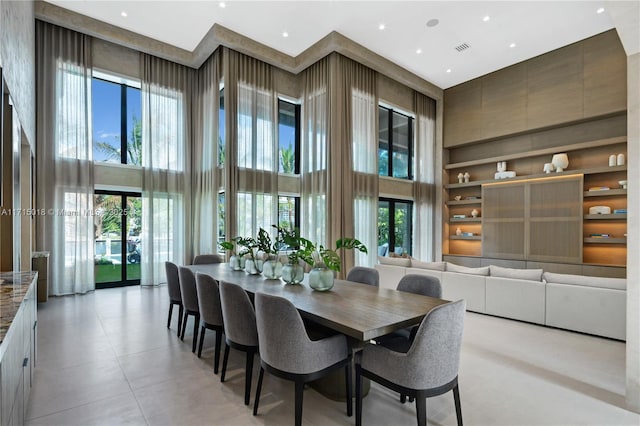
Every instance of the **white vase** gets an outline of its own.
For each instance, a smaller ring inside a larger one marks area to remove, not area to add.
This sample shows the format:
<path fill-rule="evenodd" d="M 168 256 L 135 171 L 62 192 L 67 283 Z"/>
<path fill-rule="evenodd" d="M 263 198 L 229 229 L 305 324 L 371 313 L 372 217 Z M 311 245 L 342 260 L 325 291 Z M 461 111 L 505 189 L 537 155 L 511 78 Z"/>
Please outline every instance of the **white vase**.
<path fill-rule="evenodd" d="M 229 264 L 230 268 L 235 271 L 239 271 L 243 269 L 244 269 L 244 258 L 240 256 L 236 256 L 235 254 L 230 257 Z"/>
<path fill-rule="evenodd" d="M 309 274 L 309 286 L 313 289 L 317 291 L 328 291 L 333 287 L 334 283 L 334 275 L 333 271 L 329 269 L 323 264 L 316 264 Z"/>
<path fill-rule="evenodd" d="M 298 264 L 293 264 L 289 263 L 284 265 L 282 269 L 282 280 L 287 284 L 297 284 L 301 283 L 304 277 L 304 269 L 302 265 Z"/>
<path fill-rule="evenodd" d="M 280 279 L 282 275 L 283 265 L 275 258 L 270 258 L 265 262 L 264 262 L 262 274 L 267 279 Z"/>

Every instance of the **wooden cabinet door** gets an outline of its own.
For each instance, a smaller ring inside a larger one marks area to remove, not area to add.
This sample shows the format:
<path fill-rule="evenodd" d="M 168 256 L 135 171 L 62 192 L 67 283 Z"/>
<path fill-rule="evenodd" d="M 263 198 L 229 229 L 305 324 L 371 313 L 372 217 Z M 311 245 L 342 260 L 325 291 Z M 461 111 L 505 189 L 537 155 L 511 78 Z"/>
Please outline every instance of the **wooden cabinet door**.
<path fill-rule="evenodd" d="M 581 174 L 573 176 L 535 180 L 528 183 L 529 215 L 529 235 L 526 256 L 528 260 L 541 261 L 550 261 L 568 263 L 582 263 L 582 206 L 583 178 Z"/>
<path fill-rule="evenodd" d="M 482 186 L 482 209 L 483 215 L 482 248 L 483 257 L 510 259 L 525 259 L 525 183 L 500 184 L 488 184 Z"/>

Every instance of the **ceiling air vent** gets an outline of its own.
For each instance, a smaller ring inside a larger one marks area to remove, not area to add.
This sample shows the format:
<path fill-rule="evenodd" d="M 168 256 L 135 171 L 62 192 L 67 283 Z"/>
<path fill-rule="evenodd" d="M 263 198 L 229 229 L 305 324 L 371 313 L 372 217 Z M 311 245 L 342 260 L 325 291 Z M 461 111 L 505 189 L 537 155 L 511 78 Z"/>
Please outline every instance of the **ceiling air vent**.
<path fill-rule="evenodd" d="M 463 43 L 455 47 L 455 50 L 458 50 L 456 51 L 461 52 L 469 48 L 470 47 L 467 43 Z"/>

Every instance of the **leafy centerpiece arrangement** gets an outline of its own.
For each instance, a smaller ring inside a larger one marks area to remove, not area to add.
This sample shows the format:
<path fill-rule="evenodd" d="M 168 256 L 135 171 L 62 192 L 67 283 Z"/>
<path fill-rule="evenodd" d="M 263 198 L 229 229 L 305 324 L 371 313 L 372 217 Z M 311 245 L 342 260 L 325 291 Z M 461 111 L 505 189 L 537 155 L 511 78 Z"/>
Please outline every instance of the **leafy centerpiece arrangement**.
<path fill-rule="evenodd" d="M 256 238 L 250 237 L 237 237 L 219 244 L 222 248 L 231 252 L 230 267 L 235 270 L 244 270 L 250 274 L 257 274 L 262 273 L 266 279 L 277 279 L 281 277 L 286 284 L 300 284 L 304 277 L 304 263 L 312 267 L 309 276 L 309 284 L 314 290 L 323 291 L 330 290 L 333 286 L 335 273 L 341 270 L 341 261 L 338 250 L 357 250 L 364 253 L 368 252 L 366 246 L 357 239 L 347 237 L 336 240 L 334 249 L 327 248 L 300 236 L 299 229 L 289 229 L 274 225 L 277 231 L 277 237 L 273 240 L 267 231 L 261 227 Z M 283 265 L 277 257 L 282 252 L 286 253 L 287 262 Z"/>

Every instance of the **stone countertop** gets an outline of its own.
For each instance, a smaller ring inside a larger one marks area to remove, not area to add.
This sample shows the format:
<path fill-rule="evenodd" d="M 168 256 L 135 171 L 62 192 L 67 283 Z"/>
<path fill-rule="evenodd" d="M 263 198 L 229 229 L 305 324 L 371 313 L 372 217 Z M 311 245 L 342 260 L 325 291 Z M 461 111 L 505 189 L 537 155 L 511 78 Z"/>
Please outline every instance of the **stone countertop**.
<path fill-rule="evenodd" d="M 1 344 L 19 309 L 28 290 L 30 285 L 37 276 L 37 271 L 28 271 L 24 272 L 6 272 L 0 273 L 0 344 Z"/>

